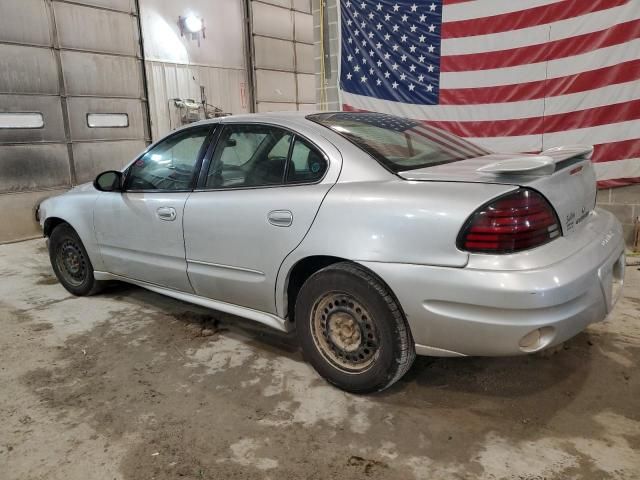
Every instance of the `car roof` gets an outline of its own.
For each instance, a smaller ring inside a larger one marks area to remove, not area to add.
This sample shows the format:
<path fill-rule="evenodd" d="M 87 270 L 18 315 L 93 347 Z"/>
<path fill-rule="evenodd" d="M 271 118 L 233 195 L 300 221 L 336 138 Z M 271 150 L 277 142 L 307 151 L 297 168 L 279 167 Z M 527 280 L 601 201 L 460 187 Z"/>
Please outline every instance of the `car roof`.
<path fill-rule="evenodd" d="M 235 114 L 227 116 L 204 120 L 189 125 L 187 126 L 202 125 L 216 123 L 245 122 L 273 122 L 277 123 L 304 120 L 307 116 L 319 113 L 327 114 L 328 113 L 341 113 L 337 111 L 321 111 L 309 110 L 307 111 L 281 111 L 271 112 Z"/>

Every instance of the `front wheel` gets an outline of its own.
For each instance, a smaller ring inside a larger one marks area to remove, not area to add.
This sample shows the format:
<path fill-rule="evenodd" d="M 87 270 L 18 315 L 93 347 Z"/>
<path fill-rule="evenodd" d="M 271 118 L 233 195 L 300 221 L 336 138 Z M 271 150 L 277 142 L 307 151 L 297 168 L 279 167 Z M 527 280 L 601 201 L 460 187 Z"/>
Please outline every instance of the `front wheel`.
<path fill-rule="evenodd" d="M 400 307 L 388 288 L 378 278 L 354 263 L 344 262 L 329 266 L 313 274 L 302 287 L 296 301 L 295 314 L 297 334 L 305 356 L 319 374 L 331 383 L 344 390 L 354 393 L 367 393 L 386 389 L 403 376 L 409 369 L 415 358 L 414 343 Z"/>
<path fill-rule="evenodd" d="M 78 296 L 92 295 L 100 289 L 102 283 L 95 280 L 93 273 L 93 267 L 81 240 L 73 228 L 67 224 L 60 224 L 54 228 L 49 238 L 49 254 L 52 267 L 56 276 L 62 285 L 72 294 Z"/>

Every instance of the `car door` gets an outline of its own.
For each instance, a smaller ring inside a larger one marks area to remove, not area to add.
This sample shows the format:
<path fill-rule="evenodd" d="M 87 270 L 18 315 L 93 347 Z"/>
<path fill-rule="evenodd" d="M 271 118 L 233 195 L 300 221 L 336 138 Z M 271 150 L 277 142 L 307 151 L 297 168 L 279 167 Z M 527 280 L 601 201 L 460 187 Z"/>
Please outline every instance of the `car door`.
<path fill-rule="evenodd" d="M 104 264 L 109 273 L 186 292 L 193 292 L 187 277 L 182 221 L 185 203 L 194 186 L 201 162 L 209 144 L 212 127 L 208 125 L 186 129 L 168 137 L 151 148 L 127 169 L 123 192 L 102 192 L 97 199 L 94 210 L 94 228 Z"/>
<path fill-rule="evenodd" d="M 329 157 L 314 144 L 291 131 L 274 126 L 255 124 L 227 124 L 221 132 L 208 170 L 204 171 L 199 188 L 189 197 L 185 209 L 184 226 L 189 280 L 197 294 L 221 301 L 275 314 L 275 286 L 278 270 L 284 259 L 304 238 L 326 194 L 337 179 L 339 168 L 330 169 Z"/>

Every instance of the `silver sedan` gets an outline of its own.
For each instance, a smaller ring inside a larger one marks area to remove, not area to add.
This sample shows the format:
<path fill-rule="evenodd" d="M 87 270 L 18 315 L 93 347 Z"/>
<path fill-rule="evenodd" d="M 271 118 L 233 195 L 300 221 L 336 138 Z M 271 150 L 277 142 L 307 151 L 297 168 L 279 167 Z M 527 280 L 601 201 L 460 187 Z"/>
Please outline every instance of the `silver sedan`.
<path fill-rule="evenodd" d="M 621 226 L 612 215 L 595 207 L 596 185 L 588 146 L 555 147 L 537 155 L 497 154 L 425 124 L 383 114 L 338 112 L 310 114 L 266 114 L 237 116 L 195 124 L 172 133 L 150 147 L 121 171 L 102 172 L 93 182 L 41 203 L 37 216 L 49 241 L 50 261 L 59 280 L 73 295 L 95 294 L 106 280 L 121 280 L 194 304 L 246 317 L 285 332 L 296 330 L 305 357 L 324 378 L 344 390 L 361 393 L 382 390 L 397 381 L 410 367 L 416 354 L 436 356 L 492 356 L 531 353 L 559 344 L 606 317 L 620 295 L 623 281 L 624 249 Z"/>

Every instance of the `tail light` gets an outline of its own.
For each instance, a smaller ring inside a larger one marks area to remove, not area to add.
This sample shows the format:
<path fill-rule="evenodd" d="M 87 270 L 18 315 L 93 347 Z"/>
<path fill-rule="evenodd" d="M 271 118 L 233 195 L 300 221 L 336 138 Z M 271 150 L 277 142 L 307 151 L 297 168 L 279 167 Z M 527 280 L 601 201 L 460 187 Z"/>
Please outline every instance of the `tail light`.
<path fill-rule="evenodd" d="M 547 243 L 560 235 L 560 226 L 556 215 L 552 207 L 544 197 L 535 191 L 526 189 L 521 189 L 490 202 L 479 209 L 470 217 L 458 238 L 458 248 L 471 252 L 496 253 L 512 253 L 540 246 Z"/>

